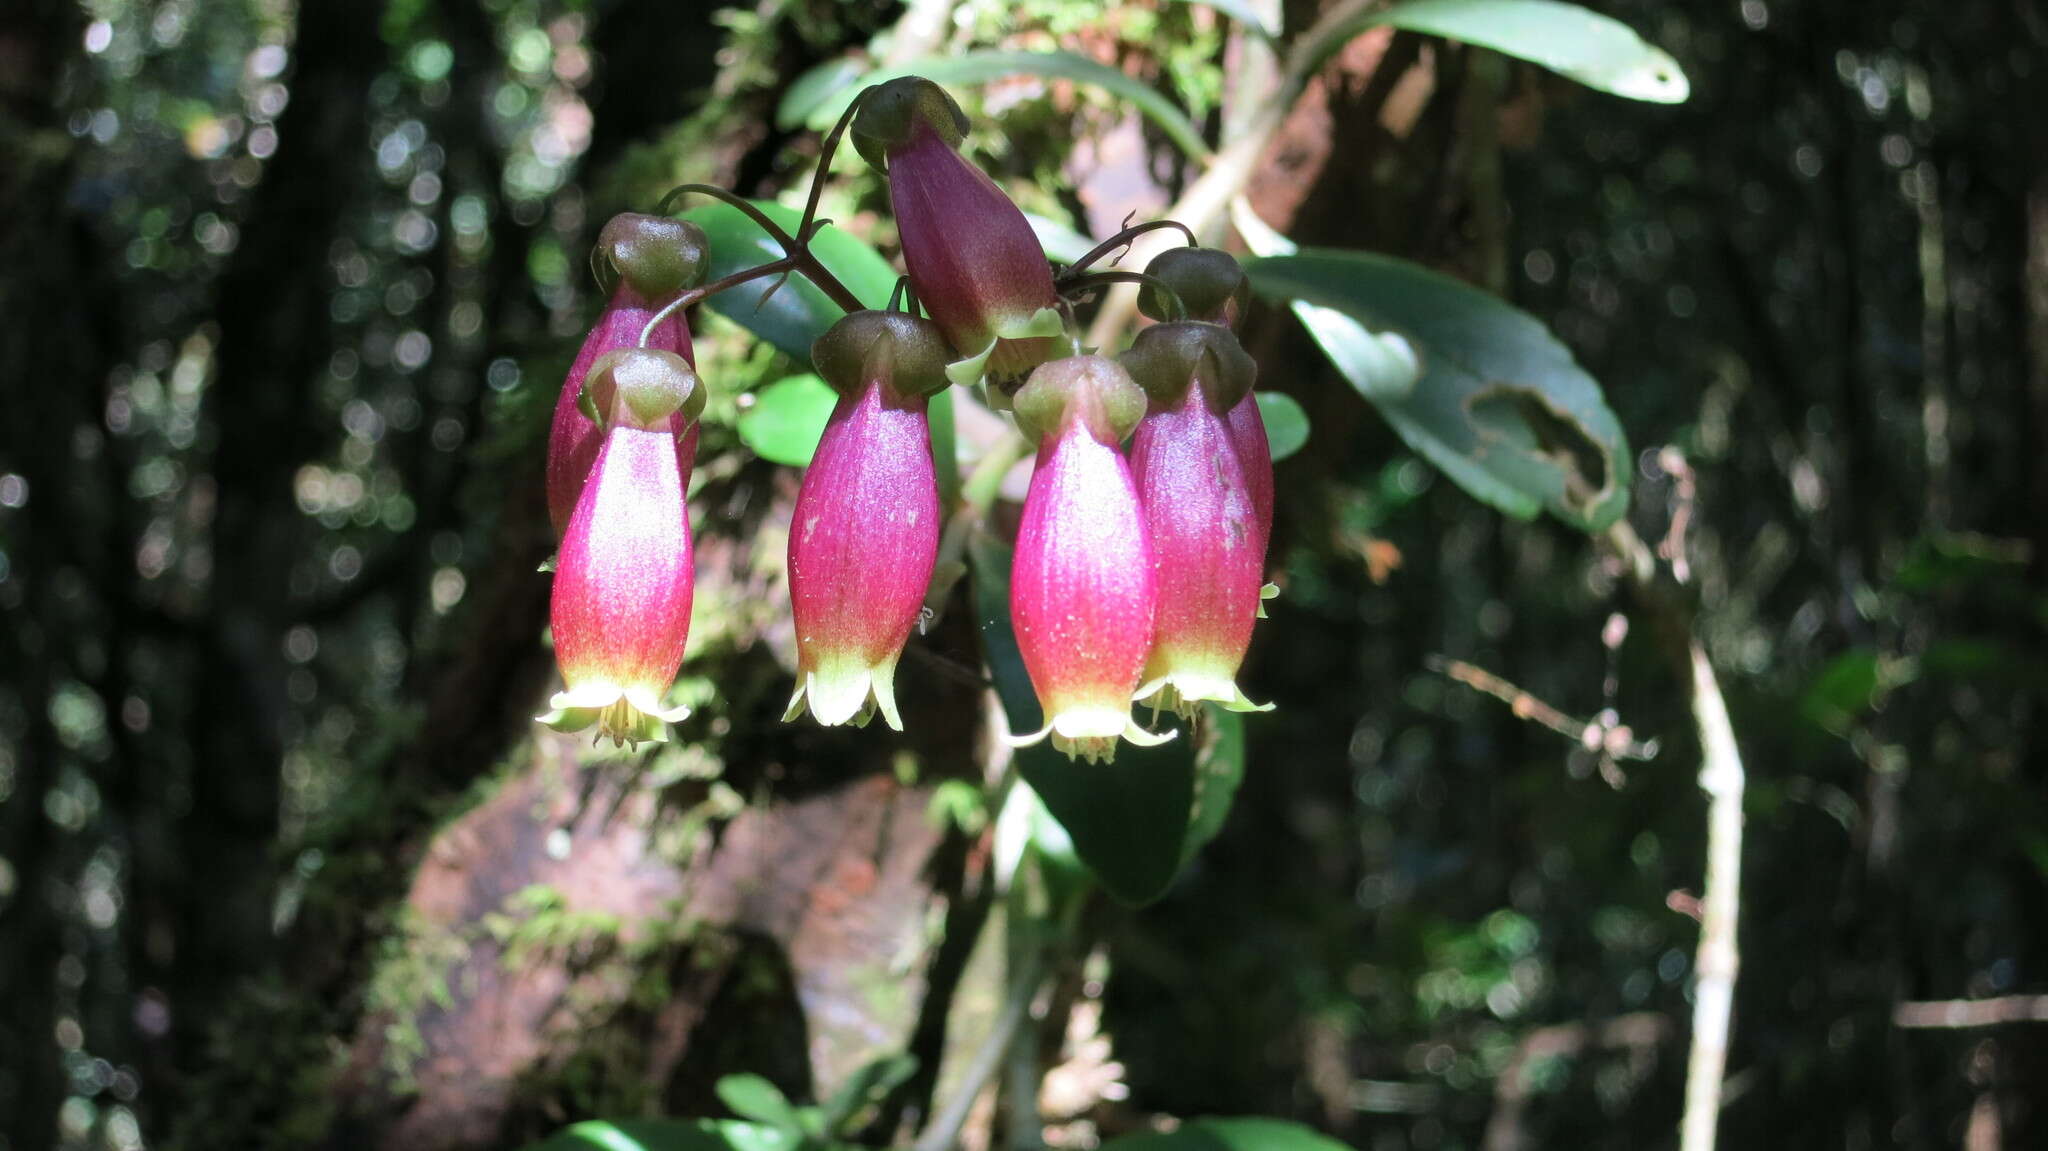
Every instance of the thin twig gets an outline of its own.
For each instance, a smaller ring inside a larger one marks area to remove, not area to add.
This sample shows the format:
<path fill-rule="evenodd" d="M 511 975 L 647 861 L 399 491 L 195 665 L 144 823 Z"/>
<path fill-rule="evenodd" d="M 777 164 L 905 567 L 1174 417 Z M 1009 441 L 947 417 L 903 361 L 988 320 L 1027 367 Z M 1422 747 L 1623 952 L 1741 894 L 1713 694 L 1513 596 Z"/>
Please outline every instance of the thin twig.
<path fill-rule="evenodd" d="M 2048 1022 L 2048 995 L 2014 995 L 1985 999 L 1964 999 L 1937 1001 L 1906 1001 L 1895 1004 L 1892 1019 L 1896 1027 L 1918 1029 L 1961 1029 L 2030 1022 Z"/>
<path fill-rule="evenodd" d="M 1516 717 L 1532 721 L 1578 743 L 1588 751 L 1598 751 L 1613 758 L 1647 760 L 1654 758 L 1659 750 L 1656 741 L 1637 742 L 1629 726 L 1605 722 L 1607 716 L 1592 720 L 1575 719 L 1519 686 L 1478 666 L 1462 661 L 1433 655 L 1425 658 L 1424 663 L 1429 669 L 1507 703 Z"/>

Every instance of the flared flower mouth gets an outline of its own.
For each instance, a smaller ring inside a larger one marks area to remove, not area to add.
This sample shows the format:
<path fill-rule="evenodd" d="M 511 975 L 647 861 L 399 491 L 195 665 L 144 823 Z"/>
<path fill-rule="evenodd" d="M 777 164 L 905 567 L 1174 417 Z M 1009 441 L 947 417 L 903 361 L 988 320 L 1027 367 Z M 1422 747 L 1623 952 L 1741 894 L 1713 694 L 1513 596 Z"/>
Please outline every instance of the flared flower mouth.
<path fill-rule="evenodd" d="M 691 713 L 687 705 L 664 709 L 659 694 L 644 686 L 622 687 L 607 683 L 591 683 L 576 686 L 555 694 L 550 701 L 550 712 L 536 717 L 537 721 L 565 734 L 595 727 L 593 743 L 609 738 L 615 746 L 635 746 L 644 742 L 668 742 L 667 725 L 683 721 Z"/>
<path fill-rule="evenodd" d="M 782 721 L 792 721 L 808 710 L 814 719 L 824 727 L 851 723 L 862 728 L 879 712 L 891 730 L 904 730 L 893 691 L 894 671 L 901 649 L 873 665 L 845 659 L 825 667 L 800 669 L 796 687 Z"/>
<path fill-rule="evenodd" d="M 986 398 L 990 406 L 998 410 L 1010 408 L 1013 397 L 1039 365 L 1074 353 L 1075 347 L 1059 310 L 1043 306 L 1026 318 L 997 323 L 993 337 L 983 347 L 947 365 L 945 374 L 951 382 L 970 388 L 986 383 Z"/>
<path fill-rule="evenodd" d="M 1184 719 L 1194 719 L 1204 702 L 1212 702 L 1232 712 L 1262 712 L 1274 710 L 1274 703 L 1257 704 L 1246 697 L 1231 676 L 1190 672 L 1174 672 L 1149 680 L 1140 686 L 1134 696 L 1135 702 L 1156 712 L 1170 711 Z"/>
<path fill-rule="evenodd" d="M 1032 746 L 1049 739 L 1054 749 L 1072 758 L 1094 763 L 1110 763 L 1120 740 L 1142 747 L 1158 746 L 1175 738 L 1177 731 L 1152 732 L 1137 724 L 1127 707 L 1071 707 L 1057 711 L 1043 728 L 1027 735 L 1003 734 L 1004 743 L 1016 748 Z"/>

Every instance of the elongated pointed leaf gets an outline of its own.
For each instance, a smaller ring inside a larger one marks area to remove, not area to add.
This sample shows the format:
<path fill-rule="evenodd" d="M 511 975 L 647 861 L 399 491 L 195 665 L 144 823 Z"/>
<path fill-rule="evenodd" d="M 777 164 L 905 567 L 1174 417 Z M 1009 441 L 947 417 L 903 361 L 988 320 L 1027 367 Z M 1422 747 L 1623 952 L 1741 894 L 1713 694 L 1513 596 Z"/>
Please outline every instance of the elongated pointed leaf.
<path fill-rule="evenodd" d="M 1255 292 L 1278 301 L 1301 301 L 1332 310 L 1379 336 L 1397 335 L 1413 349 L 1421 376 L 1406 394 L 1389 394 L 1334 355 L 1333 360 L 1357 389 L 1383 413 L 1403 439 L 1473 495 L 1512 515 L 1526 519 L 1545 509 L 1585 531 L 1604 530 L 1625 510 L 1630 476 L 1627 439 L 1596 383 L 1539 321 L 1484 291 L 1406 261 L 1362 252 L 1303 249 L 1295 254 L 1252 259 L 1245 267 Z"/>
<path fill-rule="evenodd" d="M 812 342 L 845 313 L 821 290 L 799 275 L 793 276 L 762 305 L 761 298 L 774 281 L 772 277 L 739 286 L 710 299 L 705 305 L 807 364 Z M 716 279 L 783 257 L 782 247 L 739 209 L 727 204 L 712 202 L 693 207 L 681 217 L 703 226 L 710 243 L 707 281 Z M 871 246 L 828 224 L 811 241 L 812 252 L 867 307 L 884 307 L 898 279 L 895 270 Z M 799 210 L 768 201 L 753 201 L 772 221 L 793 234 L 803 215 Z"/>
<path fill-rule="evenodd" d="M 1073 53 L 1061 51 L 972 51 L 954 55 L 929 57 L 900 67 L 870 72 L 819 101 L 811 108 L 808 126 L 819 132 L 830 128 L 863 87 L 905 75 L 919 75 L 940 84 L 976 84 L 1020 74 L 1067 80 L 1100 88 L 1133 106 L 1193 158 L 1206 158 L 1212 153 L 1200 131 L 1173 100 L 1145 83 L 1121 71 Z"/>
<path fill-rule="evenodd" d="M 1549 0 L 1406 0 L 1335 25 L 1320 37 L 1309 57 L 1317 66 L 1355 35 L 1374 27 L 1389 26 L 1477 45 L 1537 64 L 1597 90 L 1637 100 L 1676 104 L 1689 98 L 1689 84 L 1679 64 L 1667 53 L 1646 42 L 1625 24 L 1577 5 Z"/>
<path fill-rule="evenodd" d="M 1134 906 L 1151 902 L 1164 893 L 1181 867 L 1195 792 L 1195 750 L 1185 730 L 1179 738 L 1157 748 L 1120 747 L 1112 764 L 1089 764 L 1070 760 L 1043 743 L 1017 751 L 1018 769 L 1071 840 L 1076 854 L 1117 900 Z M 1008 620 L 1011 548 L 982 534 L 970 543 L 975 605 L 983 634 L 985 653 L 1012 730 L 1027 733 L 1043 726 L 1042 715 Z"/>

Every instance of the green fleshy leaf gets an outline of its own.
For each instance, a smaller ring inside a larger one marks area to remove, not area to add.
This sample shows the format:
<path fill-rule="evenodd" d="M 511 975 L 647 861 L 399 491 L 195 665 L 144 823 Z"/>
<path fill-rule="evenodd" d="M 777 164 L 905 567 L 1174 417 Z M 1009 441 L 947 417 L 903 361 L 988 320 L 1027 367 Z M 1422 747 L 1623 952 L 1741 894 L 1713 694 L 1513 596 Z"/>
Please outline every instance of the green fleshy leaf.
<path fill-rule="evenodd" d="M 1376 27 L 1388 26 L 1476 45 L 1538 64 L 1589 87 L 1630 99 L 1674 105 L 1689 97 L 1689 84 L 1683 70 L 1668 53 L 1649 44 L 1625 24 L 1580 6 L 1551 0 L 1407 0 L 1373 10 L 1333 26 L 1303 55 L 1311 72 L 1357 34 Z"/>
<path fill-rule="evenodd" d="M 837 304 L 801 275 L 793 275 L 763 304 L 762 296 L 774 282 L 773 276 L 713 296 L 705 305 L 797 359 L 808 364 L 811 344 L 844 314 Z M 710 242 L 707 282 L 783 257 L 782 247 L 739 209 L 719 202 L 704 202 L 680 216 L 703 227 Z M 883 308 L 894 288 L 898 274 L 872 247 L 830 224 L 818 231 L 809 244 L 814 255 L 868 308 Z M 769 201 L 751 202 L 779 226 L 793 234 L 802 219 L 802 211 Z"/>
<path fill-rule="evenodd" d="M 1222 830 L 1243 777 L 1246 759 L 1243 715 L 1212 703 L 1204 706 L 1195 762 L 1196 770 L 1194 803 L 1183 849 L 1183 861 L 1190 859 Z"/>
<path fill-rule="evenodd" d="M 1172 99 L 1129 74 L 1073 53 L 1062 51 L 973 51 L 930 57 L 899 67 L 870 72 L 812 105 L 807 125 L 818 132 L 830 128 L 862 88 L 890 79 L 914 75 L 942 84 L 977 84 L 1021 73 L 1066 80 L 1101 88 L 1134 106 L 1191 157 L 1206 160 L 1212 153 L 1198 128 Z"/>
<path fill-rule="evenodd" d="M 836 392 L 817 375 L 807 373 L 776 380 L 756 392 L 753 403 L 740 411 L 736 426 L 742 441 L 759 456 L 772 462 L 795 467 L 807 466 L 814 454 L 830 416 L 839 398 Z"/>
<path fill-rule="evenodd" d="M 960 485 L 955 418 L 955 404 L 953 392 L 950 387 L 931 397 L 927 406 L 927 418 L 941 508 L 950 508 L 959 492 Z"/>
<path fill-rule="evenodd" d="M 823 1126 L 827 1133 L 839 1133 L 858 1123 L 866 1109 L 887 1097 L 893 1090 L 916 1074 L 920 1062 L 914 1055 L 900 1054 L 880 1057 L 862 1066 L 846 1080 L 823 1107 Z"/>
<path fill-rule="evenodd" d="M 1287 394 L 1278 392 L 1259 392 L 1254 395 L 1265 428 L 1272 460 L 1277 462 L 1295 454 L 1306 444 L 1310 434 L 1309 420 L 1299 402 Z"/>
<path fill-rule="evenodd" d="M 739 1116 L 794 1135 L 801 1133 L 803 1126 L 797 1109 L 773 1083 L 758 1074 L 744 1073 L 721 1077 L 714 1085 L 714 1091 L 722 1103 Z"/>
<path fill-rule="evenodd" d="M 1091 764 L 1070 760 L 1044 742 L 1016 750 L 1020 773 L 1071 840 L 1074 852 L 1114 898 L 1129 905 L 1143 905 L 1161 897 L 1181 868 L 1193 808 L 1196 769 L 1194 744 L 1183 730 L 1181 736 L 1157 748 L 1120 745 L 1111 764 Z M 982 533 L 970 540 L 974 603 L 981 625 L 986 656 L 1012 733 L 1038 731 L 1045 723 L 1010 625 L 1009 580 L 1012 551 L 1008 546 Z"/>
<path fill-rule="evenodd" d="M 528 1144 L 524 1151 L 797 1151 L 801 1141 L 808 1151 L 845 1151 L 838 1145 L 800 1140 L 798 1136 L 775 1127 L 746 1122 L 674 1119 L 587 1120 L 570 1126 L 537 1143 Z"/>
<path fill-rule="evenodd" d="M 1402 394 L 1389 394 L 1333 354 L 1333 362 L 1409 444 L 1477 498 L 1521 519 L 1545 510 L 1586 531 L 1605 530 L 1626 509 L 1631 469 L 1626 437 L 1596 383 L 1539 321 L 1496 297 L 1448 276 L 1394 258 L 1353 251 L 1304 249 L 1295 254 L 1255 258 L 1245 264 L 1254 291 L 1273 300 L 1301 301 L 1338 312 L 1351 321 L 1407 343 L 1421 368 L 1415 387 Z"/>

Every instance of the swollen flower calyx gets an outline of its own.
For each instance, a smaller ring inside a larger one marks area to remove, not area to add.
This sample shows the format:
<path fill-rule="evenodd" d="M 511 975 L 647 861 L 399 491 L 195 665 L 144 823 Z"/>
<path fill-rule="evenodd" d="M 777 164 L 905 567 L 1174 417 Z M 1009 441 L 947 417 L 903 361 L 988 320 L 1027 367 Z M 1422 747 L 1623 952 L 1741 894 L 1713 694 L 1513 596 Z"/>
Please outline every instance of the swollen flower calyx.
<path fill-rule="evenodd" d="M 857 152 L 878 170 L 886 170 L 888 154 L 908 145 L 920 123 L 928 126 L 950 147 L 956 147 L 965 136 L 970 122 L 956 101 L 937 84 L 921 77 L 911 76 L 888 80 L 869 89 L 849 131 Z"/>
<path fill-rule="evenodd" d="M 1203 398 L 1213 412 L 1224 414 L 1250 394 L 1256 379 L 1257 365 L 1228 328 L 1195 319 L 1157 324 L 1142 331 L 1119 360 L 1156 407 L 1177 407 L 1198 372 L 1203 382 Z"/>
<path fill-rule="evenodd" d="M 665 426 L 670 417 L 680 413 L 686 422 L 693 422 L 702 414 L 707 394 L 691 364 L 675 353 L 647 348 L 627 348 L 607 353 L 597 360 L 585 381 L 583 396 L 585 409 L 604 429 L 622 426 L 651 430 Z"/>
<path fill-rule="evenodd" d="M 709 241 L 703 230 L 692 222 L 638 213 L 621 213 L 607 222 L 593 251 L 593 262 L 602 286 L 609 295 L 622 279 L 645 299 L 660 300 L 702 283 L 708 264 Z"/>

